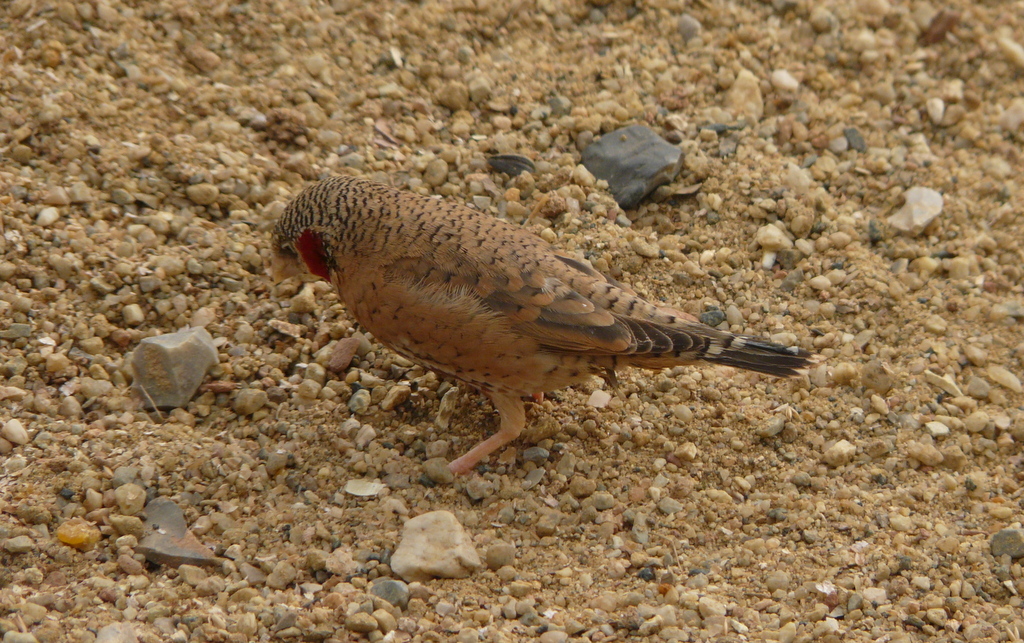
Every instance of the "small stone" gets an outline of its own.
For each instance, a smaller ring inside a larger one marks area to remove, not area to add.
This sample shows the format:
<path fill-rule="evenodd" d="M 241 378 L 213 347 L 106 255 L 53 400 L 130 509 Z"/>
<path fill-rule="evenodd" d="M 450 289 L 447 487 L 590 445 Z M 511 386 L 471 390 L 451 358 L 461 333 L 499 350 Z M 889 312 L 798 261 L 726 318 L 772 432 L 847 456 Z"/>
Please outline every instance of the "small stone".
<path fill-rule="evenodd" d="M 700 35 L 702 27 L 701 23 L 695 18 L 689 14 L 683 14 L 678 18 L 677 25 L 678 30 L 685 43 L 689 42 Z"/>
<path fill-rule="evenodd" d="M 942 195 L 933 189 L 920 187 L 914 187 L 907 190 L 904 194 L 904 205 L 900 210 L 888 218 L 888 222 L 896 229 L 906 234 L 915 235 L 919 234 L 936 218 L 942 213 L 944 204 Z"/>
<path fill-rule="evenodd" d="M 822 291 L 830 289 L 832 285 L 831 281 L 824 275 L 818 275 L 808 280 L 808 285 L 815 290 Z"/>
<path fill-rule="evenodd" d="M 984 379 L 973 375 L 968 381 L 966 388 L 966 393 L 976 399 L 983 400 L 987 399 L 991 391 L 991 385 Z"/>
<path fill-rule="evenodd" d="M 1022 393 L 1022 383 L 1018 377 L 1003 366 L 993 364 L 988 366 L 987 371 L 988 376 L 997 384 L 1015 393 Z"/>
<path fill-rule="evenodd" d="M 70 519 L 59 526 L 56 532 L 58 540 L 77 549 L 83 550 L 90 550 L 101 538 L 101 532 L 94 524 L 80 517 L 76 517 Z"/>
<path fill-rule="evenodd" d="M 990 544 L 990 550 L 992 555 L 997 558 L 1007 555 L 1014 559 L 1024 557 L 1024 529 L 1015 529 L 1009 528 L 998 531 L 991 537 Z"/>
<path fill-rule="evenodd" d="M 131 516 L 139 513 L 143 510 L 146 500 L 146 491 L 140 486 L 134 483 L 130 483 L 118 487 L 114 492 L 115 497 L 118 507 L 122 514 Z"/>
<path fill-rule="evenodd" d="M 569 490 L 572 495 L 577 498 L 586 498 L 593 494 L 596 490 L 597 485 L 596 481 L 578 474 L 572 477 L 569 486 Z"/>
<path fill-rule="evenodd" d="M 40 643 L 34 634 L 26 632 L 20 632 L 16 630 L 8 630 L 3 637 L 3 643 Z"/>
<path fill-rule="evenodd" d="M 598 511 L 606 511 L 612 509 L 615 505 L 615 499 L 612 494 L 605 492 L 600 492 L 593 494 L 590 500 Z"/>
<path fill-rule="evenodd" d="M 207 183 L 198 183 L 200 184 L 191 185 L 186 188 L 186 194 L 191 201 L 197 205 L 205 206 L 210 205 L 217 201 L 220 194 L 219 189 L 214 185 Z"/>
<path fill-rule="evenodd" d="M 823 460 L 829 465 L 833 467 L 838 467 L 849 463 L 856 453 L 856 446 L 844 439 L 838 441 L 827 449 L 823 455 Z"/>
<path fill-rule="evenodd" d="M 198 566 L 184 564 L 178 567 L 178 576 L 183 582 L 193 587 L 194 587 L 207 578 L 207 572 Z"/>
<path fill-rule="evenodd" d="M 483 478 L 475 477 L 466 483 L 465 490 L 469 498 L 474 501 L 480 501 L 490 496 L 494 493 L 494 485 L 489 481 Z"/>
<path fill-rule="evenodd" d="M 699 318 L 701 323 L 711 327 L 716 327 L 726 321 L 726 314 L 719 309 L 715 308 L 701 314 Z"/>
<path fill-rule="evenodd" d="M 502 541 L 495 541 L 489 545 L 485 553 L 485 560 L 488 568 L 492 570 L 496 570 L 507 565 L 513 565 L 515 560 L 516 549 L 514 544 Z"/>
<path fill-rule="evenodd" d="M 132 327 L 139 325 L 145 321 L 145 314 L 141 307 L 137 304 L 128 304 L 122 310 L 122 318 L 127 326 Z"/>
<path fill-rule="evenodd" d="M 658 501 L 657 508 L 663 513 L 667 515 L 673 515 L 683 510 L 684 506 L 681 502 L 669 496 L 665 496 Z"/>
<path fill-rule="evenodd" d="M 381 482 L 376 480 L 354 479 L 347 482 L 345 486 L 345 490 L 348 494 L 359 497 L 373 497 L 379 495 L 387 486 Z"/>
<path fill-rule="evenodd" d="M 245 388 L 238 391 L 235 396 L 232 407 L 235 413 L 241 416 L 245 416 L 250 415 L 262 408 L 268 403 L 268 395 L 266 391 L 256 388 Z"/>
<path fill-rule="evenodd" d="M 1024 70 L 1024 47 L 1007 35 L 996 37 L 996 43 L 1003 56 L 1014 66 L 1021 70 Z"/>
<path fill-rule="evenodd" d="M 721 617 L 726 615 L 727 609 L 724 604 L 710 596 L 702 596 L 698 601 L 698 612 L 706 619 L 710 617 Z"/>
<path fill-rule="evenodd" d="M 795 92 L 799 87 L 800 83 L 791 73 L 786 70 L 774 70 L 770 77 L 770 82 L 775 89 L 781 92 Z"/>
<path fill-rule="evenodd" d="M 436 158 L 427 163 L 423 173 L 423 180 L 429 187 L 437 187 L 443 184 L 447 181 L 449 172 L 449 167 L 446 161 L 440 158 Z"/>
<path fill-rule="evenodd" d="M 24 445 L 29 443 L 30 437 L 22 422 L 17 418 L 6 421 L 0 431 L 0 436 L 15 445 Z"/>
<path fill-rule="evenodd" d="M 96 633 L 96 637 L 94 643 L 138 643 L 138 638 L 134 630 L 130 623 L 123 622 L 121 623 L 114 623 L 104 626 Z"/>
<path fill-rule="evenodd" d="M 345 622 L 345 628 L 355 633 L 367 634 L 377 630 L 378 624 L 371 614 L 364 612 L 357 612 L 346 617 Z"/>
<path fill-rule="evenodd" d="M 482 105 L 490 98 L 492 91 L 492 85 L 490 80 L 486 76 L 478 75 L 472 78 L 468 84 L 468 89 L 469 99 L 474 103 L 478 105 Z"/>
<path fill-rule="evenodd" d="M 897 513 L 891 513 L 889 516 L 889 524 L 892 529 L 899 532 L 907 532 L 912 531 L 915 527 L 913 520 L 908 516 Z"/>
<path fill-rule="evenodd" d="M 131 364 L 135 379 L 133 386 L 147 408 L 169 409 L 185 406 L 196 392 L 208 369 L 219 363 L 218 353 L 210 333 L 202 328 L 194 328 L 143 339 L 132 355 Z"/>
<path fill-rule="evenodd" d="M 139 553 L 143 554 L 149 562 L 176 568 L 184 564 L 199 565 L 218 565 L 218 561 L 210 550 L 201 544 L 192 532 L 188 530 L 182 510 L 172 501 L 166 498 L 154 498 L 146 507 L 147 522 L 153 531 L 142 540 L 135 549 Z"/>
<path fill-rule="evenodd" d="M 945 103 L 940 97 L 931 97 L 926 102 L 926 111 L 931 121 L 934 125 L 939 125 L 942 123 L 945 113 L 946 108 Z"/>
<path fill-rule="evenodd" d="M 548 450 L 538 446 L 533 446 L 524 450 L 522 456 L 524 461 L 528 462 L 541 463 L 546 462 L 550 455 Z"/>
<path fill-rule="evenodd" d="M 754 238 L 755 242 L 759 244 L 764 251 L 775 252 L 785 249 L 789 249 L 793 247 L 793 242 L 785 232 L 775 225 L 770 224 L 761 227 L 757 231 Z"/>
<path fill-rule="evenodd" d="M 944 423 L 936 421 L 925 422 L 925 429 L 933 438 L 942 437 L 949 435 L 950 431 L 949 427 Z"/>
<path fill-rule="evenodd" d="M 1005 110 L 1000 114 L 998 122 L 1000 128 L 1005 131 L 1012 132 L 1020 129 L 1024 121 L 1024 98 L 1015 98 Z"/>
<path fill-rule="evenodd" d="M 404 526 L 401 541 L 391 557 L 391 569 L 406 582 L 423 582 L 433 578 L 464 578 L 481 568 L 482 564 L 470 538 L 452 513 L 445 511 L 435 511 L 418 516 L 407 521 Z"/>
<path fill-rule="evenodd" d="M 407 608 L 410 598 L 410 590 L 408 585 L 404 582 L 394 579 L 385 578 L 374 581 L 370 588 L 370 593 L 385 600 L 389 603 L 402 610 Z"/>
<path fill-rule="evenodd" d="M 358 415 L 362 415 L 366 413 L 371 405 L 371 393 L 366 389 L 359 389 L 353 393 L 348 402 L 348 407 L 351 412 Z"/>
<path fill-rule="evenodd" d="M 582 159 L 584 166 L 598 179 L 607 181 L 613 196 L 622 209 L 636 208 L 644 198 L 658 187 L 673 180 L 682 168 L 683 156 L 679 148 L 668 143 L 647 126 L 633 125 L 606 134 L 583 150 Z"/>
<path fill-rule="evenodd" d="M 397 385 L 390 388 L 383 399 L 380 404 L 380 408 L 385 411 L 390 411 L 407 401 L 411 394 L 411 388 L 406 385 Z"/>
<path fill-rule="evenodd" d="M 145 532 L 145 527 L 141 518 L 134 516 L 129 516 L 118 514 L 110 514 L 108 517 L 109 522 L 120 535 L 132 535 L 138 539 L 142 538 Z"/>
<path fill-rule="evenodd" d="M 954 397 L 961 397 L 963 394 L 957 384 L 947 375 L 941 376 L 927 369 L 923 375 L 925 381 L 929 384 L 936 387 Z"/>
<path fill-rule="evenodd" d="M 30 537 L 26 535 L 22 535 L 4 540 L 3 545 L 4 550 L 12 554 L 23 554 L 32 551 L 36 548 L 34 543 Z"/>
<path fill-rule="evenodd" d="M 908 456 L 927 466 L 936 466 L 942 463 L 944 458 L 942 454 L 934 445 L 929 442 L 919 441 L 913 441 L 907 444 L 907 450 Z"/>
<path fill-rule="evenodd" d="M 468 88 L 464 83 L 457 81 L 451 81 L 440 89 L 437 95 L 437 102 L 443 106 L 455 111 L 464 110 L 468 109 L 470 97 Z"/>
<path fill-rule="evenodd" d="M 36 225 L 43 227 L 48 227 L 57 222 L 60 218 L 60 211 L 55 207 L 45 207 L 37 214 L 36 221 Z"/>
<path fill-rule="evenodd" d="M 612 398 L 611 394 L 606 391 L 599 389 L 595 389 L 590 396 L 587 402 L 588 405 L 597 408 L 606 408 Z"/>
<path fill-rule="evenodd" d="M 986 429 L 991 421 L 990 415 L 983 411 L 976 411 L 968 415 L 964 420 L 964 425 L 968 432 L 973 433 L 978 433 Z"/>
<path fill-rule="evenodd" d="M 423 464 L 423 471 L 427 478 L 438 484 L 451 484 L 454 480 L 454 475 L 449 468 L 448 463 L 445 458 L 439 457 L 427 459 Z"/>
<path fill-rule="evenodd" d="M 775 570 L 768 573 L 765 583 L 768 589 L 773 592 L 782 589 L 786 589 L 789 587 L 791 580 L 790 576 L 787 572 L 780 570 Z"/>
<path fill-rule="evenodd" d="M 867 144 L 863 137 L 860 133 L 858 129 L 851 127 L 843 130 L 844 137 L 846 138 L 849 148 L 862 153 L 867 151 Z"/>
<path fill-rule="evenodd" d="M 283 560 L 276 563 L 272 572 L 267 576 L 266 585 L 273 589 L 284 589 L 294 583 L 298 575 L 298 571 L 292 563 L 286 560 Z"/>
<path fill-rule="evenodd" d="M 868 388 L 880 395 L 886 395 L 893 386 L 893 373 L 887 366 L 878 360 L 874 359 L 864 366 L 861 372 L 861 382 Z"/>
<path fill-rule="evenodd" d="M 756 76 L 748 70 L 742 68 L 726 95 L 725 105 L 736 117 L 744 116 L 756 123 L 761 120 L 764 113 L 764 103 L 760 88 L 760 84 Z"/>
<path fill-rule="evenodd" d="M 183 53 L 186 59 L 202 72 L 211 72 L 217 69 L 221 62 L 221 58 L 215 53 L 211 51 L 198 42 L 195 42 L 184 49 Z"/>

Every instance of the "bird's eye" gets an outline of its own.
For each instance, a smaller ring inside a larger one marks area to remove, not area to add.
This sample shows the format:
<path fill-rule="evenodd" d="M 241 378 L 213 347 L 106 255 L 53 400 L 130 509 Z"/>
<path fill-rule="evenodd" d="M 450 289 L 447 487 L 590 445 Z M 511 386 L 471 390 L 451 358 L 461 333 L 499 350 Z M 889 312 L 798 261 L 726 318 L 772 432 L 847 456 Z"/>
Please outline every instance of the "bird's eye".
<path fill-rule="evenodd" d="M 306 229 L 299 237 L 296 243 L 296 248 L 307 268 L 311 273 L 329 281 L 330 275 L 328 267 L 328 258 L 321 235 L 312 230 Z"/>

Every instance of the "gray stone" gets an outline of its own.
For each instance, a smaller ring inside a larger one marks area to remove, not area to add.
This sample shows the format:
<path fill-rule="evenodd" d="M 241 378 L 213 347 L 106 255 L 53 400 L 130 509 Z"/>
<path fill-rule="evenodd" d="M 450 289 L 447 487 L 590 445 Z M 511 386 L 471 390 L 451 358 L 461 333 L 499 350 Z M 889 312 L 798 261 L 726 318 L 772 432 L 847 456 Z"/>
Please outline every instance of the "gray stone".
<path fill-rule="evenodd" d="M 136 552 L 143 554 L 148 561 L 177 568 L 182 565 L 219 565 L 220 561 L 215 557 L 210 549 L 206 547 L 188 530 L 182 510 L 174 502 L 164 498 L 156 498 L 145 506 L 148 527 L 152 530 L 136 547 Z"/>
<path fill-rule="evenodd" d="M 147 408 L 169 409 L 185 406 L 196 392 L 208 369 L 220 362 L 211 335 L 204 328 L 194 328 L 167 334 L 143 339 L 133 354 L 131 362 L 135 379 L 133 385 Z"/>
<path fill-rule="evenodd" d="M 514 544 L 502 541 L 495 541 L 489 545 L 485 553 L 485 560 L 489 569 L 496 570 L 507 565 L 513 564 L 515 560 L 516 548 Z"/>
<path fill-rule="evenodd" d="M 401 541 L 392 556 L 391 563 L 392 570 L 406 582 L 423 582 L 433 578 L 465 578 L 483 566 L 471 540 L 454 515 L 447 511 L 434 511 L 413 518 L 405 523 Z"/>
<path fill-rule="evenodd" d="M 3 639 L 3 643 L 38 643 L 38 639 L 31 633 L 24 633 L 12 630 L 5 633 Z"/>
<path fill-rule="evenodd" d="M 528 448 L 523 451 L 523 457 L 524 461 L 538 463 L 544 462 L 549 458 L 550 454 L 548 450 L 538 446 L 534 446 Z"/>
<path fill-rule="evenodd" d="M 683 158 L 681 150 L 667 142 L 651 129 L 641 125 L 633 125 L 606 134 L 585 149 L 582 155 L 583 164 L 596 178 L 606 180 L 617 203 L 624 209 L 636 208 L 643 199 L 658 187 L 673 180 L 681 169 Z"/>
<path fill-rule="evenodd" d="M 389 603 L 403 610 L 407 608 L 410 597 L 410 591 L 408 585 L 404 582 L 397 580 L 386 578 L 375 580 L 370 589 L 370 593 L 385 600 Z"/>
<path fill-rule="evenodd" d="M 1024 529 L 1008 529 L 1001 530 L 992 536 L 990 543 L 991 552 L 994 557 L 1000 557 L 1004 555 L 1008 555 L 1013 559 L 1024 557 Z"/>
<path fill-rule="evenodd" d="M 726 314 L 718 308 L 713 308 L 701 314 L 700 319 L 701 323 L 711 327 L 716 327 L 726 320 Z"/>

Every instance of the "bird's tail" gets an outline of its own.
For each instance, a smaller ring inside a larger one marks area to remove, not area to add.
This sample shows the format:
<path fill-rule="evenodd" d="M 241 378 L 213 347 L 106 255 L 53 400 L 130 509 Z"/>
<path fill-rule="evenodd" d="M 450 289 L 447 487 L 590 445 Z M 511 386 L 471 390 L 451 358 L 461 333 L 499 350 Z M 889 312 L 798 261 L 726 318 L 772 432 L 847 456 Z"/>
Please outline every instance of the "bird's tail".
<path fill-rule="evenodd" d="M 710 338 L 701 357 L 708 362 L 726 365 L 779 377 L 793 377 L 804 374 L 820 360 L 818 356 L 800 348 L 784 346 L 757 337 L 723 333 Z"/>

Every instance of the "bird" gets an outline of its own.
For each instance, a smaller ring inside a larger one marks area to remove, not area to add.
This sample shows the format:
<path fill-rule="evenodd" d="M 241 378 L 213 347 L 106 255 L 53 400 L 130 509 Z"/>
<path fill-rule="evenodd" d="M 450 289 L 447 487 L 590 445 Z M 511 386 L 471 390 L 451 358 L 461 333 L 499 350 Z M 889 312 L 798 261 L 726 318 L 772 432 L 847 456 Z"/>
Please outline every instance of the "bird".
<path fill-rule="evenodd" d="M 598 374 L 614 385 L 616 370 L 625 367 L 656 369 L 703 362 L 721 364 L 784 378 L 805 374 L 819 356 L 796 346 L 785 346 L 754 336 L 733 334 L 708 326 L 677 310 L 648 301 L 630 288 L 600 273 L 585 260 L 564 253 L 527 229 L 465 205 L 424 196 L 354 176 L 332 176 L 306 186 L 287 206 L 273 227 L 269 274 L 275 283 L 307 272 L 330 282 L 354 319 L 389 349 L 418 364 L 470 385 L 490 399 L 499 416 L 499 429 L 448 465 L 453 474 L 466 474 L 494 452 L 518 438 L 526 424 L 524 399 L 578 384 Z"/>

